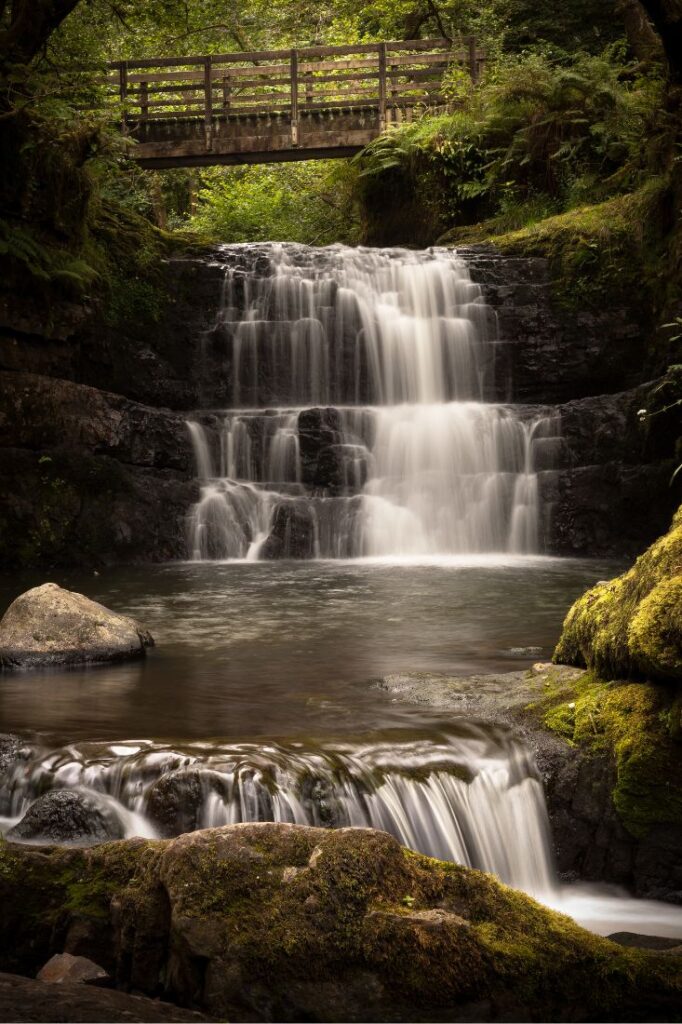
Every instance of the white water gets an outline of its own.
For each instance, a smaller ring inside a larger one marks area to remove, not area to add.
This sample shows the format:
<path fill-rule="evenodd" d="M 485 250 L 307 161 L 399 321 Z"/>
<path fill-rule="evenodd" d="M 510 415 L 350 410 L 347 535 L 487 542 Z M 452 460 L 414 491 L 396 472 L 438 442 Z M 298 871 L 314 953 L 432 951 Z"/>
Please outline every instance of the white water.
<path fill-rule="evenodd" d="M 487 552 L 526 554 L 541 550 L 536 452 L 558 429 L 553 416 L 481 401 L 494 361 L 495 321 L 462 259 L 444 250 L 421 252 L 273 245 L 267 248 L 269 267 L 246 272 L 228 265 L 218 319 L 231 347 L 233 412 L 201 416 L 189 423 L 202 495 L 190 519 L 190 556 L 195 559 L 279 557 L 329 557 L 445 555 Z M 331 459 L 335 468 L 332 482 L 301 461 L 306 418 L 319 405 L 322 429 L 314 438 L 312 458 Z M 280 542 L 274 552 L 263 545 L 273 529 Z"/>
<path fill-rule="evenodd" d="M 602 934 L 623 930 L 682 938 L 682 909 L 671 905 L 630 899 L 612 887 L 560 885 L 555 875 L 543 786 L 526 748 L 505 732 L 468 723 L 461 732 L 424 739 L 398 739 L 304 749 L 301 744 L 256 746 L 249 744 L 226 746 L 192 744 L 180 751 L 146 741 L 115 744 L 83 743 L 53 750 L 27 744 L 0 791 L 0 832 L 19 820 L 35 798 L 50 788 L 67 787 L 85 792 L 109 813 L 116 812 L 127 836 L 159 834 L 150 814 L 158 799 L 158 780 L 173 780 L 175 801 L 192 820 L 188 827 L 204 828 L 241 822 L 272 821 L 327 827 L 371 827 L 387 831 L 409 847 L 430 855 L 487 871 Z M 193 784 L 193 772 L 199 771 L 199 786 Z"/>

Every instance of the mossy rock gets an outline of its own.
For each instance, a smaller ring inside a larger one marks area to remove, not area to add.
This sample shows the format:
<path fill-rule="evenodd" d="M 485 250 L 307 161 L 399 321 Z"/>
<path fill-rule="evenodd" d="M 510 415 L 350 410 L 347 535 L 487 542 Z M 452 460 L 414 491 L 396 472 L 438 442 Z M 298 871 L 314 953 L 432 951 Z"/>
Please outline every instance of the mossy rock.
<path fill-rule="evenodd" d="M 327 830 L 279 824 L 229 826 L 187 834 L 171 841 L 123 841 L 83 851 L 54 848 L 38 852 L 0 843 L 1 968 L 30 973 L 56 949 L 77 953 L 97 949 L 97 961 L 115 974 L 117 985 L 202 1008 L 223 1020 L 561 1020 L 681 1018 L 682 964 L 678 958 L 619 948 L 480 872 L 410 853 L 387 834 L 366 829 Z"/>
<path fill-rule="evenodd" d="M 608 582 L 599 583 L 575 602 L 565 619 L 561 637 L 554 654 L 554 661 L 593 669 L 602 679 L 645 678 L 682 682 L 682 506 L 675 515 L 670 531 L 651 546 L 627 573 Z"/>
<path fill-rule="evenodd" d="M 550 730 L 592 755 L 606 757 L 615 766 L 615 783 L 612 794 L 613 805 L 621 821 L 629 833 L 638 839 L 644 839 L 656 830 L 682 836 L 682 744 L 681 699 L 668 684 L 602 680 L 588 671 L 576 680 L 549 686 L 542 699 L 528 709 Z"/>

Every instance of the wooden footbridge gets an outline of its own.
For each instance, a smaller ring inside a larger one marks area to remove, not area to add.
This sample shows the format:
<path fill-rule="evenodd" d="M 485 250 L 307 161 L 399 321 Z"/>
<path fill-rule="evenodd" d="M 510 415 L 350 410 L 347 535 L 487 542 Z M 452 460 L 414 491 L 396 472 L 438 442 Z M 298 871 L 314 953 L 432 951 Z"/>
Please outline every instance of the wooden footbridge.
<path fill-rule="evenodd" d="M 275 162 L 350 156 L 360 150 L 392 123 L 409 120 L 424 109 L 443 108 L 448 102 L 442 78 L 452 67 L 464 69 L 476 82 L 485 58 L 472 37 L 455 46 L 444 38 L 253 52 L 241 52 L 190 57 L 156 58 L 110 64 L 102 81 L 108 102 L 121 103 L 124 130 L 135 143 L 131 155 L 142 167 L 153 169 L 186 166 Z"/>

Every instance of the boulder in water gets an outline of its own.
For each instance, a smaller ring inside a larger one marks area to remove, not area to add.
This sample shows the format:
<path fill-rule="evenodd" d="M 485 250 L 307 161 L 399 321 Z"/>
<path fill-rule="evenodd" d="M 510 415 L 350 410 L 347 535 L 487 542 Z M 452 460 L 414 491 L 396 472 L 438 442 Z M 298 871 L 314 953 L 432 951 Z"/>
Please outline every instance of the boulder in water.
<path fill-rule="evenodd" d="M 206 796 L 210 791 L 224 788 L 224 782 L 218 774 L 197 766 L 191 766 L 169 772 L 161 776 L 150 788 L 146 809 L 146 813 L 161 836 L 166 838 L 193 831 L 201 827 L 201 814 Z"/>
<path fill-rule="evenodd" d="M 308 501 L 288 501 L 279 503 L 275 511 L 271 533 L 262 548 L 260 554 L 261 558 L 266 559 L 288 558 L 293 559 L 309 559 L 315 557 L 315 524 L 313 512 Z"/>
<path fill-rule="evenodd" d="M 0 622 L 0 669 L 29 669 L 116 661 L 143 656 L 146 648 L 154 644 L 151 634 L 132 618 L 116 613 L 80 594 L 66 590 L 53 583 L 48 583 L 21 594 L 10 606 Z"/>
<path fill-rule="evenodd" d="M 21 820 L 8 831 L 5 838 L 10 841 L 34 844 L 59 844 L 79 846 L 88 846 L 123 838 L 123 827 L 119 819 L 98 802 L 94 796 L 75 790 L 53 790 L 44 794 L 32 803 Z"/>

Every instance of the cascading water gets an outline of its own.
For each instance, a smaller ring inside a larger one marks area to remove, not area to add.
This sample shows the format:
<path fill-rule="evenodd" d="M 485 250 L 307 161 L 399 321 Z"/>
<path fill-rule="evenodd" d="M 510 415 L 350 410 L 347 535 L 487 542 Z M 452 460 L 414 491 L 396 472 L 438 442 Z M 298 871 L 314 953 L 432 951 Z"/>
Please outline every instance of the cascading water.
<path fill-rule="evenodd" d="M 129 834 L 177 833 L 188 827 L 202 828 L 247 821 L 279 821 L 326 827 L 363 826 L 388 831 L 409 847 L 434 856 L 495 872 L 503 881 L 539 895 L 553 891 L 555 884 L 543 790 L 533 763 L 523 746 L 502 730 L 485 730 L 471 723 L 459 733 L 419 739 L 373 741 L 305 749 L 274 744 L 203 748 L 197 744 L 180 751 L 146 742 L 107 745 L 86 743 L 53 750 L 27 744 L 0 792 L 0 820 L 6 828 L 19 819 L 36 798 L 49 789 L 66 787 L 87 793 L 91 800 L 104 802 L 108 813 L 116 801 L 124 830 Z M 181 817 L 174 820 L 172 812 L 182 807 Z"/>
<path fill-rule="evenodd" d="M 0 834 L 17 822 L 35 799 L 51 789 L 65 787 L 81 793 L 107 817 L 117 816 L 124 835 L 151 837 L 241 822 L 276 821 L 324 827 L 369 827 L 386 830 L 412 849 L 490 872 L 603 934 L 626 929 L 662 936 L 679 936 L 682 930 L 679 907 L 646 900 L 633 901 L 611 887 L 561 885 L 555 875 L 543 789 L 528 751 L 507 732 L 467 723 L 460 732 L 421 739 L 387 739 L 306 749 L 301 746 L 191 744 L 181 751 L 147 741 L 110 744 L 83 743 L 55 749 L 26 743 L 0 789 Z"/>
<path fill-rule="evenodd" d="M 557 428 L 551 415 L 482 401 L 492 373 L 495 347 L 494 318 L 461 258 L 443 249 L 420 252 L 274 245 L 267 248 L 267 265 L 244 267 L 250 248 L 225 249 L 225 281 L 216 330 L 225 339 L 234 409 L 227 413 L 202 413 L 189 424 L 203 496 L 190 515 L 190 556 L 195 559 L 281 557 L 427 556 L 478 552 L 533 553 L 540 549 L 536 450 Z"/>

